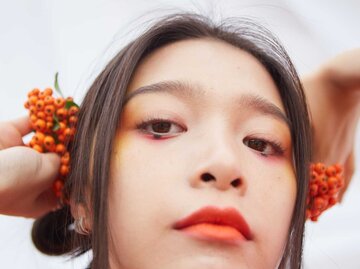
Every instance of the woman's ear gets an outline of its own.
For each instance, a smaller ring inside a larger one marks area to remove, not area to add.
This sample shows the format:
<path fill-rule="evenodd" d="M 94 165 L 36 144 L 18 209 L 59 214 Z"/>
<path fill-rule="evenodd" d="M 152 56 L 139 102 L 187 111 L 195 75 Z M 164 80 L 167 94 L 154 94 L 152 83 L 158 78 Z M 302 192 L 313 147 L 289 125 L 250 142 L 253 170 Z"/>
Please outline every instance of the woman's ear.
<path fill-rule="evenodd" d="M 81 217 L 83 220 L 84 229 L 85 228 L 88 230 L 92 230 L 91 223 L 91 218 L 89 210 L 88 210 L 86 205 L 84 203 L 80 202 L 77 203 L 72 200 L 70 202 L 71 213 L 73 217 L 75 220 L 79 220 Z"/>

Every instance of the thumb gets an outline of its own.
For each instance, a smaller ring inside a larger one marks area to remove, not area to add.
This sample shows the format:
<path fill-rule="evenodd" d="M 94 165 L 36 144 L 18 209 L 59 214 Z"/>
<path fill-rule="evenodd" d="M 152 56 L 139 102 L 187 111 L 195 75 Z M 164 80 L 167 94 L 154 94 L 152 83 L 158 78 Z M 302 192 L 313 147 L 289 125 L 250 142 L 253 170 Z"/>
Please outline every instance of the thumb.
<path fill-rule="evenodd" d="M 52 185 L 53 179 L 54 181 L 59 172 L 60 164 L 60 160 L 61 160 L 60 156 L 55 153 L 41 153 L 43 154 L 39 154 L 41 159 L 41 166 L 38 172 L 38 176 L 39 184 L 40 184 L 45 188 L 51 187 Z M 44 183 L 44 185 L 41 184 Z"/>
<path fill-rule="evenodd" d="M 54 153 L 40 153 L 28 147 L 20 146 L 16 146 L 0 151 L 0 183 L 2 186 L 1 190 L 9 190 L 10 192 L 15 189 L 20 191 L 25 188 L 29 191 L 35 191 L 33 190 L 41 191 L 50 187 L 58 172 L 60 164 L 60 157 Z"/>

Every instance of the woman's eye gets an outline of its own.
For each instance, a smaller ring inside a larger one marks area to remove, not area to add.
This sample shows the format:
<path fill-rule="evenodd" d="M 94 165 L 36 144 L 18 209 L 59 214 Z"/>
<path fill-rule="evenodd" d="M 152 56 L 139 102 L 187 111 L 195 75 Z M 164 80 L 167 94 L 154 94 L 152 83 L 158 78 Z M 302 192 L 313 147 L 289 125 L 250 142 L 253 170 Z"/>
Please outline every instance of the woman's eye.
<path fill-rule="evenodd" d="M 249 147 L 255 150 L 260 152 L 263 156 L 267 157 L 271 155 L 282 155 L 284 152 L 284 150 L 280 143 L 279 143 L 275 141 L 270 141 L 262 139 L 257 139 L 251 138 L 253 139 L 248 139 L 244 140 L 244 144 Z"/>
<path fill-rule="evenodd" d="M 148 134 L 152 134 L 155 138 L 160 138 L 164 136 L 178 133 L 184 131 L 184 128 L 183 128 L 174 122 L 172 121 L 161 119 L 149 119 L 151 120 L 146 120 L 136 125 L 136 128 Z"/>

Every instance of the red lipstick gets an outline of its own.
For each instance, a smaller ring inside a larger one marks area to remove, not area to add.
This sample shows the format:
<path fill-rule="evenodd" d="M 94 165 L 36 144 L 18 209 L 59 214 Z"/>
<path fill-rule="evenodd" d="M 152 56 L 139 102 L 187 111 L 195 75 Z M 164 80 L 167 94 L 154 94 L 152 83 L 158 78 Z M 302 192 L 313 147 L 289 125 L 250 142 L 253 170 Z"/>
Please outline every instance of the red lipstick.
<path fill-rule="evenodd" d="M 173 228 L 185 232 L 191 236 L 202 239 L 213 241 L 233 242 L 238 243 L 242 241 L 251 240 L 252 235 L 249 226 L 243 216 L 234 208 L 228 208 L 222 209 L 212 206 L 207 206 L 176 222 L 173 226 Z"/>

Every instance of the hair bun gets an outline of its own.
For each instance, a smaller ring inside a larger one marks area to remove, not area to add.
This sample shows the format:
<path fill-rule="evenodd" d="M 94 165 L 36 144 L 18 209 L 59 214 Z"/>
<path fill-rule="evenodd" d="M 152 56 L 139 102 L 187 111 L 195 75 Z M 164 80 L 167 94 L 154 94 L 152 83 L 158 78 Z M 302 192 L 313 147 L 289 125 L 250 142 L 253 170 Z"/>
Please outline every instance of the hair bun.
<path fill-rule="evenodd" d="M 73 218 L 70 212 L 69 206 L 65 206 L 59 210 L 49 213 L 36 220 L 33 224 L 31 234 L 33 243 L 38 250 L 43 253 L 47 255 L 61 255 L 69 252 L 73 249 L 72 243 L 75 232 L 69 229 L 69 225 L 73 223 Z"/>

